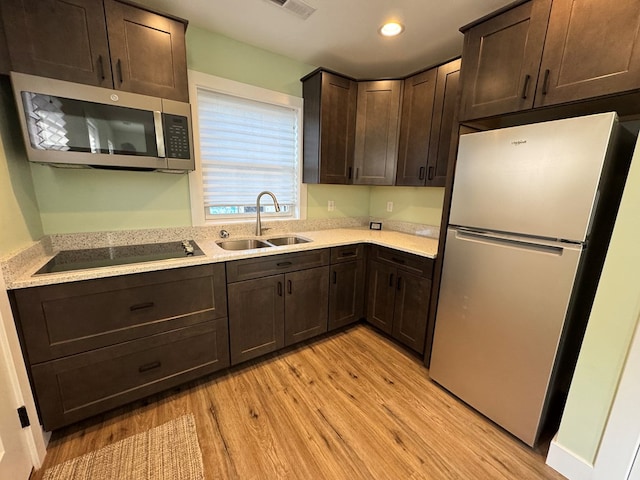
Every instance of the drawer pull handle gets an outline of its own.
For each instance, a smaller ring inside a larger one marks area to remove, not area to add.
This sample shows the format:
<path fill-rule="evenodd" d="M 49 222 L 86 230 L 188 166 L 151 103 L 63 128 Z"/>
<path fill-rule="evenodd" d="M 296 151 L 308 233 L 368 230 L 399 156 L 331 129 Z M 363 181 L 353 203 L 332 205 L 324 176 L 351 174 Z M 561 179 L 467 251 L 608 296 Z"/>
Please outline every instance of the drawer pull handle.
<path fill-rule="evenodd" d="M 134 305 L 130 307 L 130 311 L 134 311 L 146 309 L 154 307 L 154 302 L 147 302 L 135 305 Z"/>
<path fill-rule="evenodd" d="M 277 267 L 284 267 L 291 266 L 292 264 L 292 262 L 288 261 L 284 262 L 277 263 Z"/>
<path fill-rule="evenodd" d="M 341 255 L 343 257 L 356 256 L 356 252 L 354 251 L 349 251 L 347 252 L 342 252 Z"/>
<path fill-rule="evenodd" d="M 396 263 L 405 265 L 405 260 L 400 258 L 394 257 L 392 257 L 391 260 Z"/>
<path fill-rule="evenodd" d="M 162 365 L 160 361 L 156 361 L 151 363 L 150 363 L 140 366 L 138 369 L 139 372 L 142 373 L 158 368 Z"/>

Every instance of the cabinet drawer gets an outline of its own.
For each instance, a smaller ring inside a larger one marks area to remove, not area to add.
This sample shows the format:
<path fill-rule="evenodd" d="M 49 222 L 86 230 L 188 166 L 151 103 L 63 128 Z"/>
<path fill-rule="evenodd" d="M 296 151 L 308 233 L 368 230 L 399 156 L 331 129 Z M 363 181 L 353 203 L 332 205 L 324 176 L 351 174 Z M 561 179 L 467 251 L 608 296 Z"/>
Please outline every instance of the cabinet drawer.
<path fill-rule="evenodd" d="M 359 260 L 364 258 L 364 244 L 355 244 L 344 246 L 331 248 L 331 264 L 341 263 L 343 262 Z"/>
<path fill-rule="evenodd" d="M 13 292 L 17 314 L 27 349 L 30 363 L 37 363 L 189 325 L 226 316 L 226 292 L 224 268 L 223 264 L 217 264 L 130 275 L 17 290 Z"/>
<path fill-rule="evenodd" d="M 266 276 L 322 266 L 329 264 L 330 254 L 329 249 L 319 249 L 310 251 L 284 254 L 268 256 L 254 259 L 248 259 L 232 261 L 227 263 L 227 278 L 229 283 L 247 280 Z"/>
<path fill-rule="evenodd" d="M 372 250 L 372 254 L 371 259 L 400 267 L 405 270 L 427 278 L 431 278 L 433 269 L 434 260 L 429 258 L 416 255 L 388 248 L 375 246 Z"/>
<path fill-rule="evenodd" d="M 97 350 L 33 366 L 32 376 L 43 424 L 46 430 L 54 429 L 177 385 L 223 368 L 229 365 L 227 322 L 224 318 Z"/>

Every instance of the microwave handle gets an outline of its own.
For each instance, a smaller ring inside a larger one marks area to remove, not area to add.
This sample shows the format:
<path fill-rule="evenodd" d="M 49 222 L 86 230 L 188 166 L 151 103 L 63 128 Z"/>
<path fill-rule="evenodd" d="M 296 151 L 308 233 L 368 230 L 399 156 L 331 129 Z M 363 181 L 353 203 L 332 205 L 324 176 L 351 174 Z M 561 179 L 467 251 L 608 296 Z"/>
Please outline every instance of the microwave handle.
<path fill-rule="evenodd" d="M 158 157 L 162 158 L 166 157 L 164 137 L 162 117 L 162 113 L 159 111 L 153 111 L 154 120 L 155 134 L 156 138 Z"/>

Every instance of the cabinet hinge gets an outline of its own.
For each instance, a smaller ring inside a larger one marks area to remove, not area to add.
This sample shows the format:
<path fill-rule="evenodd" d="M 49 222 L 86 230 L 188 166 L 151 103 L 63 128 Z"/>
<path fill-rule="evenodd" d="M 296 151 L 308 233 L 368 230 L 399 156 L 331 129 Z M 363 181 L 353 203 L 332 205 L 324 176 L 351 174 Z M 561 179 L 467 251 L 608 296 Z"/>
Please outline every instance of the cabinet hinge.
<path fill-rule="evenodd" d="M 25 406 L 23 406 L 17 409 L 18 415 L 22 429 L 27 427 L 30 426 L 30 422 L 28 414 Z"/>

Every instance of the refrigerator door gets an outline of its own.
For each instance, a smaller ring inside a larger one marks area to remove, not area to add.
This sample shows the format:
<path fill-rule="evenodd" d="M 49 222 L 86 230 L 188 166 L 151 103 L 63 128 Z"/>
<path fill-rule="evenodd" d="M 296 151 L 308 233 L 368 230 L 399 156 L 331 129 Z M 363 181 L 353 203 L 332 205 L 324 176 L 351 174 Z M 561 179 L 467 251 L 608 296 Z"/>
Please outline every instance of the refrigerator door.
<path fill-rule="evenodd" d="M 580 242 L 585 241 L 597 196 L 597 190 L 612 131 L 618 125 L 615 112 L 595 115 L 469 134 L 461 136 L 453 191 L 450 224 L 557 239 L 564 239 Z"/>
<path fill-rule="evenodd" d="M 527 238 L 484 234 L 449 228 L 448 233 L 430 369 L 431 378 L 479 411 L 531 446 L 535 442 L 572 289 L 582 249 L 581 245 L 546 242 L 533 243 Z"/>

